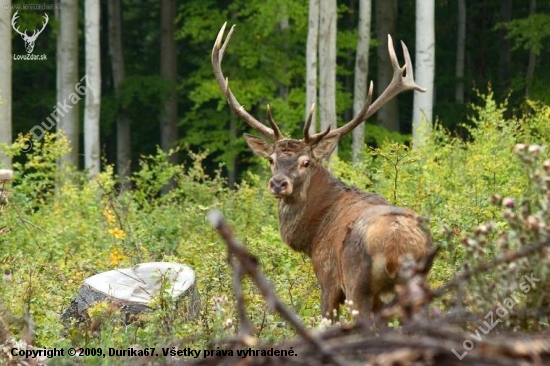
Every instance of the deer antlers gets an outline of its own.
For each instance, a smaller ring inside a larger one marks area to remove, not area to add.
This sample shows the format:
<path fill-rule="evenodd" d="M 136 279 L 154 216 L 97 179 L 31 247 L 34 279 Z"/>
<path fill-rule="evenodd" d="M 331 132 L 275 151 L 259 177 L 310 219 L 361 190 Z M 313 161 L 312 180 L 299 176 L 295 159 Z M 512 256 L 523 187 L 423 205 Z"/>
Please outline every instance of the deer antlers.
<path fill-rule="evenodd" d="M 276 141 L 277 141 L 283 138 L 281 133 L 271 116 L 271 114 L 268 107 L 268 119 L 272 127 L 273 128 L 269 128 L 256 119 L 248 113 L 235 97 L 229 87 L 228 79 L 224 76 L 221 68 L 221 64 L 226 48 L 234 30 L 235 25 L 232 26 L 222 46 L 222 40 L 227 23 L 226 21 L 221 28 L 216 39 L 212 52 L 212 63 L 215 76 L 219 86 L 226 97 L 229 105 L 235 114 L 245 121 L 252 127 L 262 134 Z"/>
<path fill-rule="evenodd" d="M 313 118 L 314 104 L 312 106 L 304 127 L 304 142 L 312 146 L 325 137 L 342 136 L 350 132 L 366 119 L 370 117 L 386 103 L 393 98 L 404 91 L 415 90 L 422 92 L 427 91 L 415 83 L 412 64 L 408 50 L 405 44 L 401 43 L 406 64 L 401 68 L 394 50 L 392 38 L 388 34 L 388 50 L 393 70 L 393 77 L 391 82 L 377 99 L 371 105 L 373 90 L 373 85 L 371 81 L 363 109 L 351 120 L 343 126 L 333 130 L 329 128 L 322 132 L 310 136 L 308 130 Z M 229 87 L 228 79 L 223 75 L 221 64 L 226 48 L 233 33 L 235 25 L 232 26 L 222 46 L 222 41 L 227 23 L 226 21 L 221 28 L 216 39 L 212 52 L 212 63 L 215 77 L 233 112 L 252 127 L 265 136 L 276 141 L 284 139 L 278 127 L 272 117 L 269 105 L 267 109 L 268 119 L 271 128 L 266 126 L 248 113 L 235 97 Z"/>

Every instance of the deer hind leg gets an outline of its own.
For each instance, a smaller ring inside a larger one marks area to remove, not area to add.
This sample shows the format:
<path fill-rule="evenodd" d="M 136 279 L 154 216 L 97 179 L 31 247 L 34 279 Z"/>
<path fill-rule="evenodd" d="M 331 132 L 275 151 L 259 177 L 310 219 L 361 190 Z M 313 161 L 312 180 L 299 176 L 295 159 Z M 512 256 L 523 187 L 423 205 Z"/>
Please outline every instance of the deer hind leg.
<path fill-rule="evenodd" d="M 352 311 L 357 310 L 361 317 L 370 317 L 372 300 L 373 300 L 370 294 L 370 282 L 368 276 L 365 276 L 365 271 L 360 271 L 354 272 L 351 268 L 345 279 L 346 289 L 346 299 L 349 303 L 348 304 Z"/>

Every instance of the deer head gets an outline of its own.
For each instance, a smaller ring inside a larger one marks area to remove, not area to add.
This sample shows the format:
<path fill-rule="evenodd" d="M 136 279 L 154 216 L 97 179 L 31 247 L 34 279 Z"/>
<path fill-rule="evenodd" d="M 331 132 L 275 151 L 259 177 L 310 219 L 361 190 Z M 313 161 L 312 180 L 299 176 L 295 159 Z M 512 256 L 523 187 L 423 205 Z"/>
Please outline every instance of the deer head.
<path fill-rule="evenodd" d="M 338 134 L 327 136 L 331 129 L 327 129 L 324 133 L 313 136 L 309 136 L 309 129 L 314 113 L 314 105 L 312 107 L 304 128 L 304 138 L 300 140 L 289 139 L 282 136 L 272 117 L 268 106 L 268 118 L 275 134 L 275 143 L 270 143 L 262 138 L 248 134 L 244 134 L 247 144 L 256 155 L 267 158 L 271 166 L 272 174 L 268 187 L 271 193 L 278 198 L 289 198 L 295 196 L 302 196 L 301 192 L 309 186 L 310 172 L 317 167 L 318 161 L 330 155 L 336 146 L 339 138 Z"/>
<path fill-rule="evenodd" d="M 35 42 L 37 38 L 45 28 L 47 24 L 49 19 L 46 13 L 44 15 L 45 22 L 43 22 L 42 28 L 38 31 L 34 30 L 32 35 L 30 36 L 26 34 L 27 29 L 23 32 L 19 31 L 19 26 L 16 27 L 16 20 L 18 17 L 18 10 L 13 15 L 11 23 L 13 28 L 16 32 L 20 34 L 25 43 L 25 48 L 27 53 L 32 53 L 34 48 Z"/>
<path fill-rule="evenodd" d="M 329 156 L 334 149 L 340 137 L 350 132 L 361 123 L 374 114 L 380 107 L 400 93 L 409 90 L 426 91 L 415 83 L 414 79 L 411 59 L 407 47 L 401 41 L 405 62 L 403 67 L 399 66 L 393 45 L 392 38 L 388 34 L 388 49 L 393 69 L 393 77 L 391 83 L 372 104 L 373 85 L 371 81 L 363 109 L 350 121 L 343 126 L 331 131 L 330 126 L 324 131 L 313 135 L 309 135 L 309 127 L 312 122 L 314 109 L 313 104 L 303 130 L 303 139 L 297 140 L 284 137 L 272 116 L 268 105 L 267 114 L 271 129 L 249 114 L 238 101 L 230 89 L 228 79 L 223 75 L 221 64 L 226 48 L 236 26 L 231 28 L 222 45 L 222 41 L 227 23 L 224 23 L 219 32 L 212 51 L 212 63 L 215 77 L 233 112 L 253 128 L 275 143 L 269 142 L 262 138 L 247 134 L 243 135 L 249 146 L 256 155 L 267 158 L 270 162 L 273 175 L 269 182 L 269 189 L 274 196 L 280 198 L 290 197 L 302 183 L 307 181 L 308 172 L 315 168 L 319 160 Z"/>

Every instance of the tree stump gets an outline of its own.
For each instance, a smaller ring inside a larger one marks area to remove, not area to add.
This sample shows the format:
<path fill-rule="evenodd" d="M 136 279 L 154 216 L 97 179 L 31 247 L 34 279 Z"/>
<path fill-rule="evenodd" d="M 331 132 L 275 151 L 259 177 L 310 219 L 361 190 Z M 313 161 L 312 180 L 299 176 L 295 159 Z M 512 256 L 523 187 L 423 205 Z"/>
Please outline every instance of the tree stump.
<path fill-rule="evenodd" d="M 191 319 L 198 315 L 200 304 L 199 296 L 195 283 L 195 275 L 192 269 L 182 264 L 163 262 L 150 262 L 136 265 L 130 268 L 117 269 L 97 274 L 86 279 L 75 299 L 71 303 L 69 307 L 60 318 L 65 321 L 72 318 L 81 321 L 88 319 L 87 309 L 96 303 L 106 300 L 120 308 L 122 315 L 126 317 L 146 311 L 155 310 L 148 305 L 154 297 L 159 296 L 161 289 L 163 292 L 162 296 L 170 296 L 175 300 L 178 307 L 183 306 L 186 318 Z"/>

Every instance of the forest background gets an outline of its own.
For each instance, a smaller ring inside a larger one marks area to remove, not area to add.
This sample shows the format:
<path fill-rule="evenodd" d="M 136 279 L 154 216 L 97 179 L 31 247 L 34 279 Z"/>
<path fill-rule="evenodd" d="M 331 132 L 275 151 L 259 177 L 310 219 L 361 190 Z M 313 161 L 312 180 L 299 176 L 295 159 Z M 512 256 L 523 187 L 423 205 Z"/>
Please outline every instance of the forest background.
<path fill-rule="evenodd" d="M 89 346 L 94 347 L 164 346 L 173 342 L 198 349 L 213 346 L 213 340 L 237 333 L 238 325 L 225 247 L 205 221 L 206 213 L 213 208 L 221 209 L 247 247 L 255 255 L 283 301 L 311 328 L 321 325 L 318 286 L 309 261 L 280 242 L 275 201 L 267 191 L 268 165 L 248 152 L 241 135 L 251 129 L 231 114 L 212 74 L 210 54 L 216 35 L 224 21 L 237 26 L 222 66 L 240 102 L 256 117 L 265 121 L 267 103 L 284 132 L 298 138 L 313 97 L 319 107 L 334 104 L 332 123 L 342 124 L 353 117 L 355 101 L 365 99 L 353 86 L 373 79 L 376 95 L 387 86 L 386 34 L 392 34 L 399 60 L 404 60 L 398 41 L 403 40 L 409 49 L 419 85 L 422 72 L 433 75 L 432 98 L 415 109 L 416 92 L 403 93 L 383 112 L 365 123 L 365 134 L 355 146 L 350 135 L 342 139 L 329 167 L 342 181 L 385 196 L 392 204 L 410 207 L 429 219 L 435 242 L 442 247 L 428 281 L 433 288 L 444 286 L 456 273 L 550 236 L 549 188 L 550 96 L 548 87 L 550 3 L 533 1 L 313 1 L 134 1 L 63 1 L 61 9 L 19 9 L 15 27 L 11 25 L 17 7 L 32 3 L 2 0 L 0 7 L 0 130 L 2 166 L 14 168 L 13 182 L 0 182 L 0 265 L 4 273 L 0 294 L 0 344 L 23 338 L 39 347 Z M 102 302 L 89 309 L 87 324 L 63 324 L 59 318 L 76 295 L 84 279 L 103 271 L 153 261 L 172 261 L 187 264 L 195 270 L 202 304 L 199 318 L 187 320 L 163 292 L 153 304 L 157 310 L 142 316 L 138 322 L 126 323 L 117 310 Z M 482 315 L 517 287 L 519 277 L 533 272 L 542 285 L 529 293 L 501 329 L 528 331 L 545 329 L 549 326 L 550 290 L 550 251 L 544 248 L 520 260 L 487 270 L 464 285 L 459 296 L 448 294 L 432 302 L 430 314 L 446 314 L 457 306 Z M 245 281 L 245 293 L 255 336 L 263 342 L 281 341 L 296 335 L 293 329 L 267 306 L 255 287 Z M 317 77 L 312 95 L 308 75 L 320 75 L 321 69 L 324 36 L 333 41 L 334 93 L 320 93 L 327 78 Z M 65 134 L 46 134 L 38 140 L 29 132 L 46 122 L 58 105 L 76 91 L 74 108 L 55 123 Z M 30 35 L 44 25 L 46 12 L 49 21 L 35 41 L 33 54 L 47 59 L 30 61 L 13 56 L 28 54 L 16 27 Z M 429 121 L 432 133 L 413 143 L 415 112 Z M 434 35 L 428 46 L 427 61 L 418 57 L 418 37 Z M 359 17 L 370 9 L 370 23 L 367 32 L 358 32 Z M 318 19 L 317 44 L 308 47 L 312 20 Z M 320 62 L 307 63 L 312 49 Z M 368 34 L 366 53 L 357 52 Z M 318 112 L 318 130 L 323 125 L 323 112 Z M 109 361 L 91 358 L 89 362 L 101 364 Z M 322 20 L 331 13 L 336 22 Z"/>

